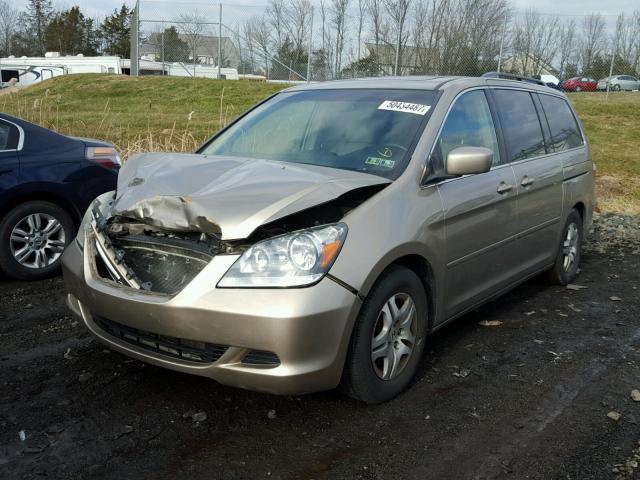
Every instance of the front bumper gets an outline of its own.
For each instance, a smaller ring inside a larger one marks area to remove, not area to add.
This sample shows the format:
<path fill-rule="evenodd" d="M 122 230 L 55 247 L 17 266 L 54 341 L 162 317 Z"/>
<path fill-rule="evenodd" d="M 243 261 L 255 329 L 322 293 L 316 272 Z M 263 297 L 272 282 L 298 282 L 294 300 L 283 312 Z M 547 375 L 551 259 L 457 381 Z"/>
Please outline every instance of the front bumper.
<path fill-rule="evenodd" d="M 173 297 L 134 289 L 102 278 L 97 273 L 89 242 L 83 253 L 74 241 L 67 249 L 62 260 L 64 279 L 69 292 L 68 302 L 71 309 L 97 338 L 113 349 L 139 360 L 174 370 L 208 377 L 226 385 L 278 394 L 298 394 L 331 389 L 339 383 L 353 325 L 361 304 L 356 295 L 326 277 L 313 287 L 292 289 L 219 289 L 214 286 L 237 257 L 233 256 L 217 256 L 179 293 Z M 163 336 L 227 346 L 221 357 L 211 363 L 200 363 L 168 357 L 162 353 L 139 347 L 113 335 L 100 326 L 99 317 L 125 326 Z M 269 367 L 242 363 L 249 351 L 275 352 L 280 361 L 279 365 Z"/>

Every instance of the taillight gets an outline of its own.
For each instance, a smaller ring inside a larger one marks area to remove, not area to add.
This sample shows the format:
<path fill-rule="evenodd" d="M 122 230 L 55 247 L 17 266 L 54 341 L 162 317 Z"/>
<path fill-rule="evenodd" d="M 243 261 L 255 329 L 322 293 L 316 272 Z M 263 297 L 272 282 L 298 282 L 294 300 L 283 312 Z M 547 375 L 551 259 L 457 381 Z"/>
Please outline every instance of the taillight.
<path fill-rule="evenodd" d="M 86 147 L 86 156 L 87 160 L 91 161 L 111 170 L 116 170 L 120 168 L 121 164 L 121 160 L 119 155 L 115 148 L 109 147 Z"/>

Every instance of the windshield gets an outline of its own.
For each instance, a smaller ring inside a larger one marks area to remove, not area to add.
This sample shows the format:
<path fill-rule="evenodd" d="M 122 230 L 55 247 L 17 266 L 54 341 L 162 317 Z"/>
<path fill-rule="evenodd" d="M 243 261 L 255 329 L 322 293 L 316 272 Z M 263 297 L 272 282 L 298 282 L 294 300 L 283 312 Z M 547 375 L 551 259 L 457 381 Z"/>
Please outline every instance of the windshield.
<path fill-rule="evenodd" d="M 330 167 L 365 172 L 391 179 L 397 178 L 406 167 L 414 141 L 422 130 L 435 102 L 436 92 L 417 90 L 342 89 L 338 90 L 315 90 L 281 93 L 259 106 L 232 125 L 198 152 L 204 154 L 258 158 Z"/>

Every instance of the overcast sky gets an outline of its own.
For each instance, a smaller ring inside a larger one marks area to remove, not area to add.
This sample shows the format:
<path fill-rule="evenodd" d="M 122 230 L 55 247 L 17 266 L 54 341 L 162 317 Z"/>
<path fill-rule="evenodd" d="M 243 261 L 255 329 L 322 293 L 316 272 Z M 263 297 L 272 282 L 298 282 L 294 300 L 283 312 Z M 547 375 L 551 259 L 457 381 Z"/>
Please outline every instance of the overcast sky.
<path fill-rule="evenodd" d="M 510 0 L 516 8 L 524 9 L 533 7 L 542 13 L 554 13 L 566 15 L 582 15 L 599 12 L 605 15 L 616 15 L 622 12 L 630 12 L 635 8 L 640 8 L 639 0 L 572 0 L 568 1 L 548 0 L 537 0 L 533 3 L 529 0 Z M 54 5 L 59 8 L 69 7 L 77 4 L 81 6 L 83 10 L 94 16 L 103 16 L 109 13 L 122 4 L 122 0 L 64 0 L 54 1 Z M 173 0 L 168 3 L 174 6 L 182 4 L 186 6 L 193 6 L 200 9 L 208 9 L 206 5 L 215 5 L 216 1 L 198 0 Z M 267 0 L 244 0 L 236 1 L 228 0 L 223 2 L 223 6 L 236 7 L 229 10 L 236 11 L 240 6 L 249 4 L 257 6 L 266 5 Z M 143 2 L 144 7 L 157 9 L 161 6 L 158 2 Z M 28 4 L 27 0 L 12 0 L 17 7 L 22 7 Z M 135 1 L 127 0 L 127 5 L 133 5 Z M 319 0 L 311 0 L 315 5 Z"/>

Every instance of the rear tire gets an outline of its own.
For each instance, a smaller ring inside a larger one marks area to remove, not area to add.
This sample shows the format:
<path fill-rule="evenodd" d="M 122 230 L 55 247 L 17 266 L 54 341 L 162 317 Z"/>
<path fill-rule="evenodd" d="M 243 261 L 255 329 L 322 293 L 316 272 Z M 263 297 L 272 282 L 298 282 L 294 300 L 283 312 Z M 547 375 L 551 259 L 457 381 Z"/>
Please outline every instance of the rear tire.
<path fill-rule="evenodd" d="M 579 86 L 578 85 L 575 89 L 576 92 L 581 92 L 582 90 L 583 89 Z"/>
<path fill-rule="evenodd" d="M 13 208 L 0 222 L 0 269 L 9 276 L 19 280 L 38 280 L 57 275 L 60 271 L 61 258 L 63 250 L 72 240 L 76 230 L 73 221 L 67 212 L 55 204 L 44 201 L 29 201 Z"/>
<path fill-rule="evenodd" d="M 568 216 L 564 227 L 562 233 L 554 266 L 549 270 L 548 275 L 549 280 L 552 284 L 561 285 L 566 285 L 572 282 L 577 275 L 581 254 L 583 238 L 583 224 L 581 215 L 576 209 L 572 209 Z"/>
<path fill-rule="evenodd" d="M 346 395 L 370 404 L 376 404 L 392 399 L 408 387 L 414 377 L 422 356 L 427 329 L 428 311 L 427 297 L 423 283 L 415 273 L 407 268 L 399 266 L 393 266 L 383 273 L 371 290 L 364 302 L 353 330 L 341 382 L 339 388 Z"/>

